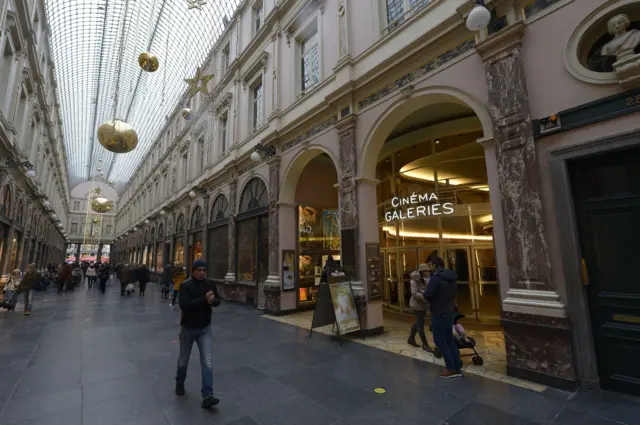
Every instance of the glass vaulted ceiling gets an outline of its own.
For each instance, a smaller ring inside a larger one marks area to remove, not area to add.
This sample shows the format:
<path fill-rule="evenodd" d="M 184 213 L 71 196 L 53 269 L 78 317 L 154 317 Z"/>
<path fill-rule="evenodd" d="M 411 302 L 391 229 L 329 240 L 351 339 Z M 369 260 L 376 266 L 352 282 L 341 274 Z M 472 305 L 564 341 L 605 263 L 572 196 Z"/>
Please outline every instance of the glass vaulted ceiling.
<path fill-rule="evenodd" d="M 187 88 L 183 79 L 192 77 L 224 30 L 224 22 L 232 17 L 241 0 L 210 0 L 206 1 L 170 0 L 46 0 L 46 5 L 58 98 L 60 103 L 70 183 L 72 187 L 97 175 L 97 169 L 102 168 L 106 180 L 113 180 L 117 189 L 122 190 L 137 169 Z M 104 149 L 97 140 L 97 129 L 100 124 L 115 117 L 126 121 L 136 129 L 139 139 L 138 149 L 126 154 L 114 154 Z M 137 62 L 138 54 L 147 50 L 158 56 L 161 66 L 154 74 L 142 71 Z M 188 7 L 190 3 L 202 3 L 201 9 Z"/>

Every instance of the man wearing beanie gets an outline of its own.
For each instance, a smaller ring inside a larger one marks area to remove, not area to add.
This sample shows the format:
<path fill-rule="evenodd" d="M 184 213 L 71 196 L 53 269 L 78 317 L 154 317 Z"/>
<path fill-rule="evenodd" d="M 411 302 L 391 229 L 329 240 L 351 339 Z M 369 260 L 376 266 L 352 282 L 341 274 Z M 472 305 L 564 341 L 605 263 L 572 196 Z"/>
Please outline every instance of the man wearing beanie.
<path fill-rule="evenodd" d="M 184 282 L 180 287 L 179 294 L 179 304 L 181 311 L 180 351 L 177 368 L 175 393 L 180 396 L 185 394 L 184 384 L 187 373 L 188 363 L 194 341 L 198 347 L 202 372 L 202 385 L 201 394 L 203 398 L 202 408 L 209 408 L 218 404 L 219 400 L 213 396 L 212 351 L 212 340 L 211 321 L 212 307 L 216 307 L 220 304 L 221 300 L 214 282 L 206 278 L 207 266 L 203 260 L 196 260 L 192 266 L 192 277 Z"/>
<path fill-rule="evenodd" d="M 445 268 L 444 259 L 434 256 L 429 260 L 434 269 L 423 297 L 429 302 L 431 313 L 434 342 L 445 361 L 446 370 L 439 373 L 440 378 L 462 377 L 462 363 L 459 351 L 453 337 L 453 331 L 457 273 Z"/>

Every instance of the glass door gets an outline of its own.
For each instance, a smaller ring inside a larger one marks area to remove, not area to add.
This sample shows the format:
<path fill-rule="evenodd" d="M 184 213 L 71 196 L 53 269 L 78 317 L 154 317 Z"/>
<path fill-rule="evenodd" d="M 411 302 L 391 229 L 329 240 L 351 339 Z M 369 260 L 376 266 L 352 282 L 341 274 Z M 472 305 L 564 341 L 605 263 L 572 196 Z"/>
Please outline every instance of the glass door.
<path fill-rule="evenodd" d="M 456 272 L 458 276 L 457 281 L 456 302 L 459 312 L 464 314 L 468 319 L 478 319 L 477 312 L 477 304 L 476 295 L 473 286 L 473 279 L 470 264 L 470 249 L 467 247 L 458 247 L 454 248 L 445 248 L 446 255 L 445 262 L 446 267 L 451 270 Z"/>
<path fill-rule="evenodd" d="M 394 252 L 389 252 L 386 257 L 385 270 L 385 291 L 387 295 L 388 306 L 400 309 L 399 298 L 399 282 L 397 270 L 397 254 Z"/>
<path fill-rule="evenodd" d="M 501 314 L 501 304 L 500 291 L 498 281 L 495 255 L 493 247 L 474 247 L 472 260 L 474 265 L 474 284 L 475 296 L 478 306 L 478 314 L 483 321 L 499 322 Z"/>

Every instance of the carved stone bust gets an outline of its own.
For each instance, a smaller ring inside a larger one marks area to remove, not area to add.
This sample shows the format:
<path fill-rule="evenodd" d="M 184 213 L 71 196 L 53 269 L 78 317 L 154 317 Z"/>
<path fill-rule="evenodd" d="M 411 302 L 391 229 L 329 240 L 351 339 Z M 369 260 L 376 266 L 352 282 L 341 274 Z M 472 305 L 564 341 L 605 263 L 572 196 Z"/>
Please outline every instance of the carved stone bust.
<path fill-rule="evenodd" d="M 609 33 L 614 36 L 612 40 L 605 44 L 602 49 L 602 56 L 616 56 L 616 59 L 619 60 L 634 54 L 634 51 L 639 44 L 640 46 L 640 31 L 633 29 L 629 30 L 630 21 L 627 15 L 620 14 L 613 17 L 609 20 L 607 25 Z"/>

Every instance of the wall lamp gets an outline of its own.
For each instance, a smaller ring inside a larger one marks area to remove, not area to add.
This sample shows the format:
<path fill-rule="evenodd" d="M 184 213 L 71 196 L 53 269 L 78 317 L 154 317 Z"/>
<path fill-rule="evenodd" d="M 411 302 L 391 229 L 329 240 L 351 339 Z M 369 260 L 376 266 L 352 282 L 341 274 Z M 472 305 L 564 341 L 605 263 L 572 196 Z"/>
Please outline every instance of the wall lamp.
<path fill-rule="evenodd" d="M 203 188 L 195 187 L 189 192 L 189 197 L 192 199 L 196 198 L 197 194 L 206 194 L 207 190 Z"/>
<path fill-rule="evenodd" d="M 13 159 L 9 158 L 6 162 L 6 166 L 9 168 L 16 168 L 23 167 L 27 168 L 26 176 L 30 178 L 34 178 L 36 177 L 36 173 L 33 169 L 33 164 L 32 164 L 28 161 L 19 162 L 15 162 Z"/>
<path fill-rule="evenodd" d="M 257 144 L 254 148 L 254 150 L 251 156 L 251 161 L 258 162 L 264 156 L 272 157 L 276 155 L 276 151 L 275 147 L 271 146 L 272 145 L 265 146 L 261 144 Z"/>
<path fill-rule="evenodd" d="M 491 13 L 486 7 L 483 0 L 476 0 L 475 6 L 470 12 L 468 16 L 466 21 L 466 25 L 469 31 L 475 32 L 487 27 L 491 20 Z"/>

